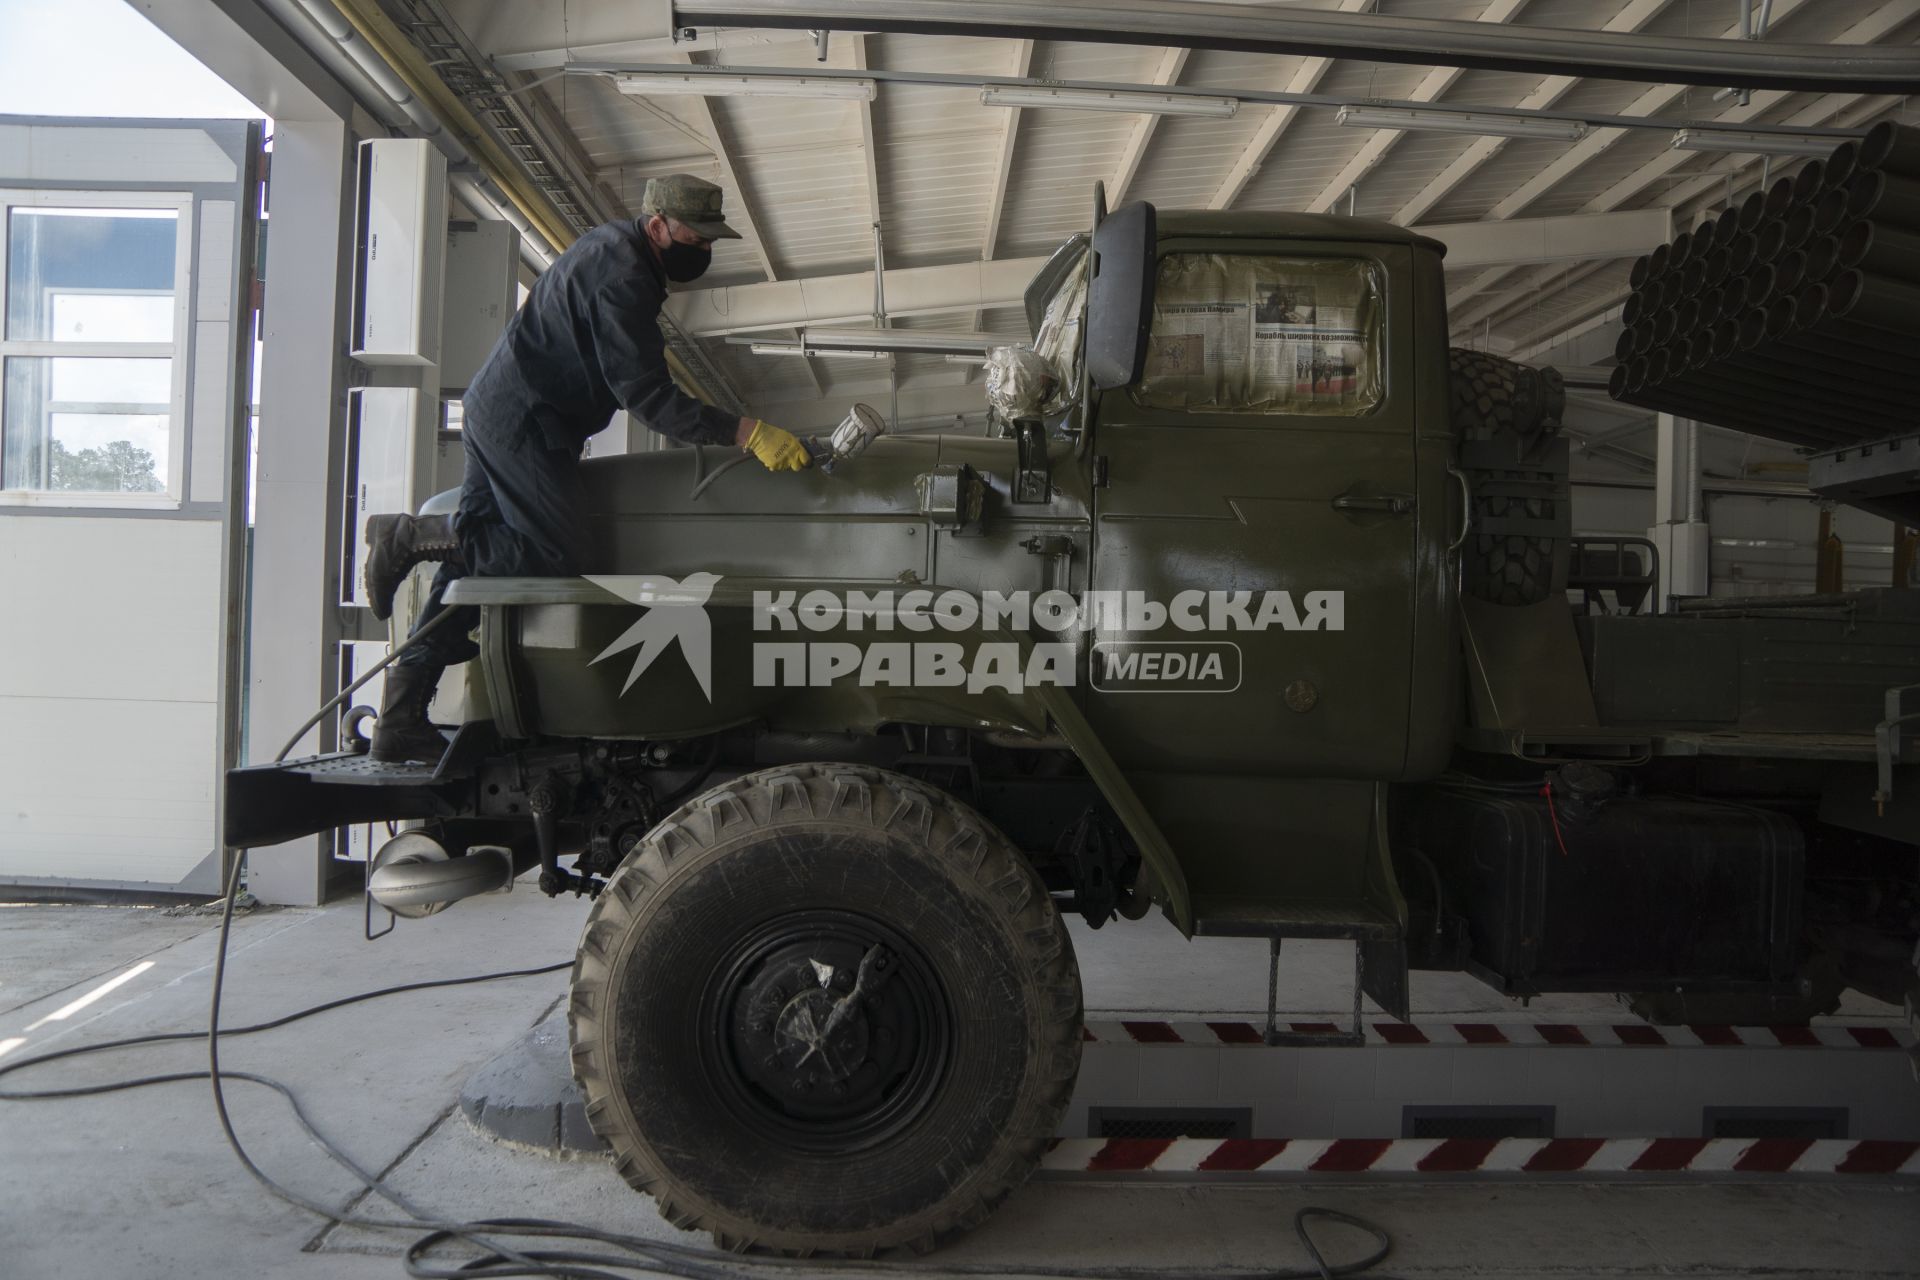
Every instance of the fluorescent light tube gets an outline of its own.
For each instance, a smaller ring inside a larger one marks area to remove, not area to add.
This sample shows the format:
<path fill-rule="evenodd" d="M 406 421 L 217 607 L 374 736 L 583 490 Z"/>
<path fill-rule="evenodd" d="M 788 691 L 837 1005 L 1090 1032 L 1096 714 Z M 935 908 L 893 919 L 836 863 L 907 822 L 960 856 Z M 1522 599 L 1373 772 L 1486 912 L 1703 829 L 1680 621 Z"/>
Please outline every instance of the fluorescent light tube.
<path fill-rule="evenodd" d="M 1673 134 L 1671 149 L 1687 151 L 1744 153 L 1775 155 L 1824 155 L 1839 145 L 1836 139 L 1805 135 L 1740 132 L 1711 129 L 1682 129 Z"/>
<path fill-rule="evenodd" d="M 983 105 L 1010 107 L 1046 107 L 1148 114 L 1228 118 L 1236 114 L 1240 102 L 1237 98 L 1132 91 L 1016 86 L 982 85 L 979 97 Z"/>
<path fill-rule="evenodd" d="M 840 358 L 885 359 L 890 353 L 881 351 L 842 349 L 824 349 L 813 347 L 805 347 L 798 344 L 754 343 L 749 346 L 749 351 L 755 355 L 777 355 Z"/>
<path fill-rule="evenodd" d="M 1349 126 L 1405 130 L 1461 133 L 1488 136 L 1571 141 L 1580 139 L 1588 129 L 1581 121 L 1510 115 L 1350 105 L 1341 107 L 1336 114 L 1339 124 Z"/>
<path fill-rule="evenodd" d="M 636 96 L 667 96 L 672 95 L 799 98 L 872 101 L 876 95 L 876 81 L 869 79 L 758 75 L 690 71 L 686 73 L 664 72 L 633 72 L 616 74 L 612 79 L 620 92 Z"/>
<path fill-rule="evenodd" d="M 809 348 L 850 348 L 885 351 L 966 354 L 982 354 L 1009 341 L 1005 338 L 985 333 L 895 329 L 808 327 L 801 331 L 801 340 Z"/>

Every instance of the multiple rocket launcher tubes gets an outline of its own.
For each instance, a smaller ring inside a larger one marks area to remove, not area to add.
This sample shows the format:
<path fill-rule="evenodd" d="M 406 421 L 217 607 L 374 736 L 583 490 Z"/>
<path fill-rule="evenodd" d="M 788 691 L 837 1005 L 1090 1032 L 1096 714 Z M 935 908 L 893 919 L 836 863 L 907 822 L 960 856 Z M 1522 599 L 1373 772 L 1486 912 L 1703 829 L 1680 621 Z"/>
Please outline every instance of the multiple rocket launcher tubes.
<path fill-rule="evenodd" d="M 1913 430 L 1920 383 L 1920 130 L 1882 122 L 1856 143 L 1852 140 L 1634 262 L 1609 392 L 1617 400 L 1822 451 Z"/>

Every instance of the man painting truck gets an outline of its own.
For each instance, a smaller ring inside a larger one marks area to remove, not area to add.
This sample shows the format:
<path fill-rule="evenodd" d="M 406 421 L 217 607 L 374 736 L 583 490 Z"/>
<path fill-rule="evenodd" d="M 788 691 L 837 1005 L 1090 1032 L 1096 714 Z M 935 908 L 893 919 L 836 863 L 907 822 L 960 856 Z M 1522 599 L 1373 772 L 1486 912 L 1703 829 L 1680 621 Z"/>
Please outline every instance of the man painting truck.
<path fill-rule="evenodd" d="M 738 1248 L 854 1254 L 934 1244 L 977 1223 L 1031 1172 L 1063 1115 L 1079 1063 L 1082 995 L 1064 915 L 1095 925 L 1160 912 L 1186 936 L 1352 939 L 1365 994 L 1404 1019 L 1410 969 L 1466 969 L 1507 994 L 1614 990 L 1654 1021 L 1798 1023 L 1832 1009 L 1845 987 L 1898 1003 L 1914 988 L 1920 781 L 1885 703 L 1920 681 L 1920 604 L 1894 590 L 1644 611 L 1652 568 L 1572 540 L 1558 376 L 1448 347 L 1442 245 L 1383 222 L 1288 213 L 1162 212 L 1135 202 L 1062 247 L 1028 292 L 1028 312 L 1054 388 L 1006 417 L 996 437 L 885 436 L 796 476 L 717 468 L 707 449 L 594 459 L 581 466 L 597 572 L 576 578 L 461 578 L 445 599 L 478 610 L 477 657 L 446 677 L 461 718 L 438 765 L 405 771 L 344 751 L 230 775 L 228 837 L 241 847 L 370 820 L 411 823 L 371 870 L 374 898 L 417 915 L 538 865 L 544 890 L 594 895 L 569 1001 L 575 1073 L 620 1172 L 670 1219 Z M 393 624 L 406 635 L 417 578 Z"/>

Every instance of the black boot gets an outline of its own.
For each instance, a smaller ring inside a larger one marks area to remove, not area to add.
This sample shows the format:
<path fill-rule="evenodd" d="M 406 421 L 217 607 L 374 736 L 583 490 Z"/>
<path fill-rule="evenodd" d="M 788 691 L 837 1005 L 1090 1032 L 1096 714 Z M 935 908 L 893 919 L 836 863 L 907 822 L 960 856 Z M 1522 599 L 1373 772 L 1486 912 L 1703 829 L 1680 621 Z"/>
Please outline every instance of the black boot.
<path fill-rule="evenodd" d="M 368 550 L 364 572 L 365 587 L 374 616 L 383 622 L 391 616 L 394 594 L 414 566 L 422 562 L 450 560 L 460 567 L 462 558 L 450 516 L 375 515 L 368 519 L 364 540 Z"/>
<path fill-rule="evenodd" d="M 428 720 L 427 709 L 444 668 L 428 665 L 395 665 L 388 668 L 385 677 L 385 693 L 373 736 L 370 755 L 375 762 L 389 764 L 417 763 L 430 765 L 439 762 L 448 741 Z"/>

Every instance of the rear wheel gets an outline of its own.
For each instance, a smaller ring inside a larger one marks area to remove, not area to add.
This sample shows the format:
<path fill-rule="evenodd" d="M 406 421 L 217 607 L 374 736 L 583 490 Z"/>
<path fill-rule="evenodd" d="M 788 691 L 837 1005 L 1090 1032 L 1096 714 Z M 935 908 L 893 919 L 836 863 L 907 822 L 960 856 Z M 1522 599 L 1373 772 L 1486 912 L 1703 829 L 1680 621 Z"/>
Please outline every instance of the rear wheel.
<path fill-rule="evenodd" d="M 924 1250 L 977 1223 L 1029 1175 L 1059 1124 L 1078 1068 L 1081 1006 L 1078 972 L 1063 925 L 1037 875 L 996 829 L 953 798 L 897 774 L 845 765 L 795 765 L 740 778 L 687 803 L 638 844 L 595 903 L 575 967 L 570 1007 L 574 1066 L 593 1126 L 612 1146 L 620 1173 L 678 1226 L 708 1230 L 724 1248 L 863 1255 L 902 1245 Z"/>

